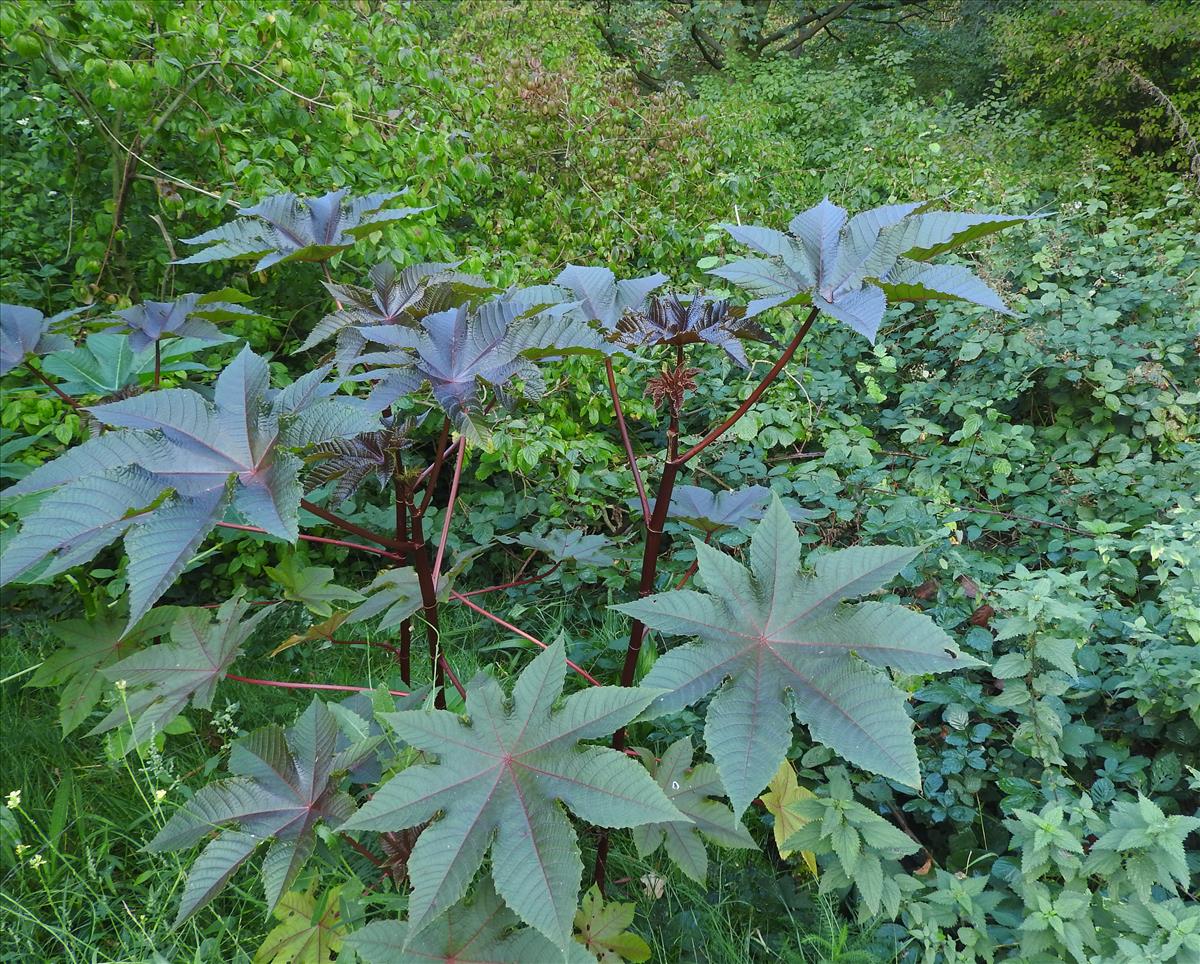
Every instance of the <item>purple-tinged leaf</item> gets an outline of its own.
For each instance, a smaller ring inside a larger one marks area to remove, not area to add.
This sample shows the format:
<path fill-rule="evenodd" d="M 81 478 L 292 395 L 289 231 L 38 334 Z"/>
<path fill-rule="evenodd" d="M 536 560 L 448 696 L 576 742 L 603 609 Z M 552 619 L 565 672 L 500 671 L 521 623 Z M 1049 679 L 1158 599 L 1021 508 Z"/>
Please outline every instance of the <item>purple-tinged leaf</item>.
<path fill-rule="evenodd" d="M 173 816 L 146 848 L 151 852 L 164 852 L 194 845 L 218 827 L 235 823 L 240 829 L 223 833 L 248 838 L 255 845 L 270 837 L 273 841 L 263 862 L 262 875 L 269 910 L 273 907 L 295 879 L 314 846 L 318 821 L 337 829 L 355 810 L 354 800 L 336 787 L 335 776 L 337 724 L 327 707 L 316 699 L 287 731 L 273 725 L 255 731 L 235 743 L 228 762 L 233 778 L 206 785 Z M 197 877 L 218 882 L 198 889 L 197 899 L 184 901 L 177 920 L 183 920 L 215 895 L 229 878 L 222 863 L 214 858 L 206 862 L 203 854 L 189 874 L 189 890 Z"/>
<path fill-rule="evenodd" d="M 196 237 L 182 240 L 186 244 L 211 246 L 175 263 L 182 264 L 204 263 L 222 259 L 251 257 L 260 258 L 254 270 L 263 270 L 276 264 L 291 261 L 323 261 L 352 246 L 361 234 L 380 229 L 383 224 L 427 209 L 423 208 L 386 209 L 386 205 L 399 196 L 400 192 L 382 192 L 347 200 L 347 189 L 341 189 L 313 199 L 303 199 L 289 193 L 268 197 L 256 205 L 242 209 L 235 220 Z"/>
<path fill-rule="evenodd" d="M 881 587 L 915 557 L 918 550 L 890 547 L 846 549 L 821 557 L 814 576 L 799 576 L 800 539 L 781 502 L 776 498 L 753 533 L 748 567 L 696 539 L 700 578 L 706 591 L 670 591 L 615 607 L 658 631 L 700 639 L 659 656 L 644 684 L 668 692 L 655 700 L 654 709 L 666 713 L 686 707 L 717 690 L 708 710 L 705 739 L 738 816 L 777 772 L 791 741 L 791 715 L 808 725 L 811 735 L 855 764 L 909 786 L 919 786 L 919 770 L 903 693 L 872 667 L 891 666 L 908 673 L 938 672 L 983 664 L 965 655 L 928 617 L 896 605 L 873 602 L 839 605 Z"/>
<path fill-rule="evenodd" d="M 422 832 L 408 865 L 414 889 L 409 904 L 409 942 L 462 897 L 489 849 L 492 853 L 492 877 L 507 906 L 566 951 L 583 868 L 574 832 L 557 800 L 594 825 L 614 827 L 685 819 L 640 767 L 616 751 L 601 747 L 578 748 L 579 740 L 603 737 L 637 716 L 655 694 L 635 688 L 603 687 L 572 695 L 555 711 L 563 686 L 566 667 L 561 639 L 537 657 L 516 680 L 510 709 L 497 682 L 480 676 L 468 689 L 466 711 L 469 721 L 445 711 L 387 713 L 383 719 L 411 746 L 437 756 L 437 764 L 411 766 L 383 785 L 345 829 L 399 830 L 420 825 L 440 812 L 442 816 Z"/>
<path fill-rule="evenodd" d="M 618 323 L 614 336 L 615 343 L 629 349 L 650 346 L 708 343 L 722 348 L 733 362 L 744 370 L 750 366 L 740 340 L 773 341 L 763 329 L 747 317 L 745 309 L 730 306 L 726 300 L 713 300 L 702 295 L 681 299 L 676 293 L 651 299 L 643 310 L 628 311 Z"/>
<path fill-rule="evenodd" d="M 72 310 L 47 318 L 39 311 L 29 307 L 0 302 L 0 375 L 5 375 L 20 364 L 30 355 L 41 355 L 71 347 L 71 339 L 51 331 L 56 324 L 89 309 L 85 307 Z"/>

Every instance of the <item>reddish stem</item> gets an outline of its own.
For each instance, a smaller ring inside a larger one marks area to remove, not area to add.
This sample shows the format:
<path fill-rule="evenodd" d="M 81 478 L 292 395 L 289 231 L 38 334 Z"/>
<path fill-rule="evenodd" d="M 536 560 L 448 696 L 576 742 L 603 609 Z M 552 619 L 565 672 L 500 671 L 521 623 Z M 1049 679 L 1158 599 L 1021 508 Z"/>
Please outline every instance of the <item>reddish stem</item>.
<path fill-rule="evenodd" d="M 226 679 L 249 684 L 288 689 L 313 690 L 352 692 L 374 692 L 375 688 L 359 686 L 267 680 L 244 677 L 232 674 L 226 674 Z M 386 690 L 390 695 L 398 697 L 409 696 L 408 692 Z"/>
<path fill-rule="evenodd" d="M 395 553 L 369 546 L 337 539 L 302 534 L 298 537 L 303 541 L 330 545 L 362 551 L 400 561 L 401 556 Z M 219 522 L 218 527 L 258 534 L 270 534 L 260 527 L 223 522 Z"/>
<path fill-rule="evenodd" d="M 337 515 L 303 498 L 300 503 L 303 508 L 325 521 L 345 531 L 382 546 L 394 552 L 402 552 L 411 547 L 394 539 L 384 536 L 344 519 Z"/>
<path fill-rule="evenodd" d="M 349 836 L 349 834 L 343 832 L 339 835 L 355 849 L 358 853 L 371 861 L 375 866 L 380 867 L 384 866 L 384 861 L 379 858 L 363 845 Z"/>
<path fill-rule="evenodd" d="M 444 654 L 439 652 L 438 658 L 440 666 L 453 685 L 464 700 L 466 699 L 466 691 L 463 685 L 445 657 Z"/>
<path fill-rule="evenodd" d="M 159 390 L 161 379 L 161 340 L 156 340 L 154 344 L 155 355 L 154 359 L 153 390 Z"/>
<path fill-rule="evenodd" d="M 508 582 L 470 591 L 462 594 L 465 597 L 481 595 L 506 589 L 519 587 L 537 582 L 553 574 L 562 564 L 561 559 L 548 569 L 534 576 L 523 579 L 518 579 Z"/>
<path fill-rule="evenodd" d="M 606 358 L 605 362 L 608 387 L 627 460 L 632 472 L 643 514 L 643 524 L 648 524 L 651 514 L 642 477 L 633 451 L 631 439 L 628 431 L 618 390 L 611 358 Z"/>
<path fill-rule="evenodd" d="M 435 584 L 440 577 L 441 569 L 447 543 L 453 513 L 460 483 L 466 449 L 466 445 L 464 441 L 459 447 L 452 478 L 451 487 L 444 517 L 441 535 L 433 567 L 432 573 Z"/>
<path fill-rule="evenodd" d="M 699 442 L 675 460 L 679 465 L 684 465 L 719 438 L 738 421 L 762 395 L 792 358 L 811 328 L 819 312 L 819 308 L 813 307 L 809 314 L 784 352 L 749 396 L 726 420 L 712 430 Z"/>
<path fill-rule="evenodd" d="M 440 646 L 439 637 L 438 603 L 436 590 L 423 533 L 421 517 L 410 504 L 411 533 L 415 547 L 411 555 L 411 559 L 418 578 L 426 624 L 426 632 L 431 669 L 434 679 L 434 694 L 435 708 L 445 709 L 445 675 L 438 656 Z"/>
<path fill-rule="evenodd" d="M 396 534 L 397 540 L 407 542 L 409 537 L 407 495 L 404 491 L 401 479 L 397 476 L 393 483 L 395 504 Z M 399 660 L 401 677 L 406 684 L 411 684 L 411 619 L 405 618 L 400 625 L 400 649 Z M 407 552 L 402 561 L 408 562 Z"/>
<path fill-rule="evenodd" d="M 82 410 L 80 403 L 73 397 L 62 390 L 50 380 L 37 368 L 33 366 L 31 362 L 27 360 L 25 363 L 26 368 L 34 374 L 40 381 L 54 392 L 60 399 L 66 403 L 77 412 Z"/>
<path fill-rule="evenodd" d="M 464 595 L 452 590 L 450 596 L 486 618 L 543 649 L 550 648 L 545 643 L 475 603 Z M 599 686 L 603 685 L 593 676 L 568 658 L 567 665 L 594 686 Z"/>
<path fill-rule="evenodd" d="M 435 457 L 433 463 L 419 476 L 416 485 L 420 484 L 422 480 L 428 477 L 421 503 L 415 514 L 420 516 L 424 515 L 431 501 L 445 457 L 449 454 L 447 443 L 451 426 L 450 418 L 446 416 L 435 449 Z M 454 444 L 462 443 L 461 437 Z"/>

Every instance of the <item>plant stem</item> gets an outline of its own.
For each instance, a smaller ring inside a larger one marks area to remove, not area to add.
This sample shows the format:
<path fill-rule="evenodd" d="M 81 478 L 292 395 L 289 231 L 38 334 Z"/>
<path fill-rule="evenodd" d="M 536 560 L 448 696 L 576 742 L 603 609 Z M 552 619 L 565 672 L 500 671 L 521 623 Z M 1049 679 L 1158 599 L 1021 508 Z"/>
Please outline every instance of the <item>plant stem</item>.
<path fill-rule="evenodd" d="M 355 524 L 305 499 L 301 499 L 301 507 L 327 522 L 350 533 L 382 546 L 396 553 L 407 551 L 411 545 L 378 534 L 361 526 Z"/>
<path fill-rule="evenodd" d="M 400 560 L 401 555 L 374 547 L 332 538 L 300 534 L 299 539 L 304 541 L 353 549 L 388 558 Z M 270 534 L 264 529 L 254 526 L 223 522 L 218 522 L 218 527 L 258 534 Z"/>
<path fill-rule="evenodd" d="M 267 680 L 244 677 L 232 674 L 226 674 L 226 679 L 249 684 L 279 688 L 290 689 L 335 691 L 352 692 L 375 692 L 374 688 L 360 686 Z M 387 690 L 390 695 L 399 697 L 408 696 L 407 692 Z"/>
<path fill-rule="evenodd" d="M 66 403 L 77 412 L 81 410 L 81 405 L 76 399 L 63 391 L 45 376 L 38 368 L 34 367 L 30 361 L 26 360 L 24 364 L 38 379 L 55 393 L 60 399 Z"/>
<path fill-rule="evenodd" d="M 397 475 L 393 481 L 396 527 L 395 535 L 397 540 L 407 542 L 409 538 L 407 507 L 407 500 L 400 477 Z M 411 684 L 411 619 L 405 618 L 401 623 L 399 660 L 401 677 L 406 684 Z M 402 561 L 408 563 L 408 556 L 406 552 Z"/>
<path fill-rule="evenodd" d="M 627 460 L 632 472 L 643 514 L 643 524 L 648 525 L 651 515 L 641 474 L 633 451 L 631 439 L 628 431 L 618 390 L 611 358 L 605 358 L 605 364 L 608 387 Z"/>
<path fill-rule="evenodd" d="M 723 422 L 712 430 L 700 441 L 675 460 L 681 465 L 685 464 L 718 439 L 741 418 L 769 387 L 792 358 L 811 328 L 819 312 L 818 307 L 813 307 L 806 319 L 783 353 L 759 384 L 739 407 Z"/>
<path fill-rule="evenodd" d="M 426 631 L 431 669 L 434 679 L 435 708 L 444 709 L 446 705 L 444 688 L 445 684 L 444 670 L 438 658 L 440 644 L 439 637 L 438 604 L 436 589 L 422 527 L 420 514 L 413 511 L 410 503 L 411 531 L 414 547 L 411 557 L 418 579 L 426 625 Z"/>
<path fill-rule="evenodd" d="M 154 391 L 159 389 L 161 380 L 161 343 L 159 339 L 154 342 L 154 366 L 153 387 Z"/>
<path fill-rule="evenodd" d="M 438 658 L 439 664 L 442 670 L 450 680 L 452 684 L 464 700 L 466 699 L 466 691 L 463 685 L 445 657 L 444 653 L 439 653 Z"/>
<path fill-rule="evenodd" d="M 431 465 L 418 479 L 418 483 L 428 475 L 428 480 L 425 485 L 425 489 L 421 503 L 415 514 L 423 517 L 432 498 L 444 459 L 449 453 L 447 442 L 451 426 L 451 420 L 446 416 L 435 449 L 435 458 Z M 463 442 L 459 439 L 455 444 Z"/>
<path fill-rule="evenodd" d="M 454 469 L 449 496 L 444 516 L 442 531 L 432 571 L 435 583 L 440 578 L 441 568 L 445 553 L 453 512 L 455 505 L 463 467 L 466 448 L 465 441 L 459 446 Z"/>
<path fill-rule="evenodd" d="M 359 645 L 384 649 L 390 652 L 395 658 L 399 659 L 399 653 L 395 646 L 385 642 L 364 639 L 346 640 L 340 640 L 329 638 L 326 641 L 333 645 Z"/>
<path fill-rule="evenodd" d="M 562 559 L 554 563 L 551 567 L 529 578 L 512 580 L 512 581 L 466 592 L 460 595 L 467 597 L 482 595 L 506 589 L 532 584 L 546 578 L 555 572 L 562 564 Z"/>
<path fill-rule="evenodd" d="M 452 590 L 449 595 L 457 601 L 462 603 L 472 610 L 543 649 L 549 648 L 547 644 L 472 601 L 464 595 Z M 603 685 L 593 676 L 577 664 L 568 659 L 567 664 L 571 669 L 595 686 Z"/>

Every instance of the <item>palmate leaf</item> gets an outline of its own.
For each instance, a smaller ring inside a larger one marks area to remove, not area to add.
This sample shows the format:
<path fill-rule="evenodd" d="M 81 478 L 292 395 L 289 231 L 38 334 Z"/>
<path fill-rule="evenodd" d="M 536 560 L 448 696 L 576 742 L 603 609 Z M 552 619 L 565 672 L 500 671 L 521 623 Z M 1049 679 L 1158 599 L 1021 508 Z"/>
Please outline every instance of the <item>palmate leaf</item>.
<path fill-rule="evenodd" d="M 708 343 L 722 348 L 732 361 L 744 370 L 750 367 L 741 340 L 772 341 L 764 329 L 748 317 L 744 308 L 731 306 L 727 300 L 715 300 L 702 295 L 682 298 L 676 293 L 650 299 L 643 309 L 628 311 L 617 324 L 614 339 L 617 344 L 628 349 L 650 346 Z"/>
<path fill-rule="evenodd" d="M 677 647 L 658 658 L 643 684 L 668 691 L 653 703 L 658 713 L 679 710 L 718 690 L 707 711 L 705 740 L 738 816 L 775 774 L 791 742 L 791 715 L 808 725 L 811 735 L 857 765 L 909 786 L 920 786 L 919 768 L 903 694 L 876 667 L 891 666 L 908 673 L 938 672 L 983 664 L 961 653 L 956 644 L 927 617 L 897 605 L 873 602 L 844 605 L 845 601 L 875 591 L 900 572 L 919 550 L 896 547 L 860 547 L 836 551 L 817 560 L 815 576 L 799 576 L 800 546 L 798 533 L 776 497 L 753 533 L 748 567 L 694 539 L 705 592 L 686 590 L 663 593 L 614 607 L 664 633 L 698 637 L 700 642 Z"/>
<path fill-rule="evenodd" d="M 126 688 L 122 701 L 91 730 L 90 734 L 104 733 L 132 719 L 133 737 L 126 745 L 127 750 L 161 732 L 190 702 L 193 707 L 209 709 L 217 684 L 224 676 L 260 622 L 272 607 L 259 607 L 258 611 L 246 618 L 252 607 L 239 596 L 224 603 L 213 617 L 208 609 L 181 609 L 171 627 L 169 642 L 145 649 L 101 669 L 102 674 L 111 682 L 123 681 Z"/>
<path fill-rule="evenodd" d="M 149 301 L 115 312 L 120 321 L 115 329 L 128 334 L 129 347 L 135 352 L 142 352 L 167 336 L 189 338 L 199 342 L 218 343 L 232 340 L 232 336 L 221 333 L 212 320 L 234 317 L 255 318 L 258 313 L 236 304 L 210 300 L 207 296 L 190 292 L 169 302 Z"/>
<path fill-rule="evenodd" d="M 87 310 L 87 307 L 67 311 L 48 318 L 35 308 L 7 303 L 0 303 L 0 376 L 5 375 L 22 363 L 30 355 L 41 355 L 71 347 L 71 340 L 63 335 L 54 333 L 52 329 L 60 322 Z"/>
<path fill-rule="evenodd" d="M 650 960 L 651 950 L 642 938 L 628 930 L 634 919 L 636 908 L 635 904 L 604 900 L 597 885 L 593 885 L 584 896 L 574 920 L 575 940 L 589 951 L 600 964 L 621 964 L 624 960 L 638 964 Z"/>
<path fill-rule="evenodd" d="M 595 959 L 577 944 L 567 947 L 566 953 L 532 927 L 516 927 L 520 922 L 497 896 L 490 880 L 485 878 L 478 884 L 472 897 L 457 904 L 418 934 L 410 936 L 408 921 L 386 920 L 369 923 L 346 938 L 345 947 L 352 949 L 365 964 L 429 964 L 434 961 L 449 964 L 538 964 L 565 961 L 569 964 L 594 964 Z"/>
<path fill-rule="evenodd" d="M 757 845 L 744 826 L 737 821 L 729 807 L 711 798 L 724 796 L 725 792 L 715 767 L 707 762 L 692 767 L 693 752 L 690 738 L 684 737 L 672 744 L 657 763 L 651 751 L 637 747 L 638 755 L 667 797 L 692 823 L 663 823 L 634 828 L 633 837 L 639 856 L 646 857 L 664 845 L 668 856 L 688 876 L 702 884 L 707 880 L 707 854 L 702 836 L 721 846 L 742 849 L 756 849 Z"/>
<path fill-rule="evenodd" d="M 384 630 L 399 627 L 403 621 L 413 615 L 423 604 L 416 570 L 411 567 L 403 567 L 383 571 L 376 576 L 364 591 L 365 601 L 348 613 L 346 622 L 353 623 L 363 621 L 383 614 L 377 629 Z"/>
<path fill-rule="evenodd" d="M 394 419 L 384 420 L 383 429 L 347 438 L 334 439 L 315 445 L 307 459 L 308 469 L 305 476 L 305 486 L 311 490 L 334 482 L 330 497 L 331 502 L 336 505 L 349 499 L 367 479 L 372 479 L 380 489 L 390 484 L 397 473 L 402 470 L 401 455 L 414 444 L 413 434 L 420 422 L 413 419 Z"/>
<path fill-rule="evenodd" d="M 774 819 L 773 836 L 781 858 L 787 859 L 794 852 L 787 848 L 787 842 L 807 821 L 796 810 L 794 805 L 803 800 L 812 799 L 815 795 L 807 788 L 799 785 L 792 763 L 785 759 L 760 798 L 764 808 Z M 815 855 L 812 851 L 801 851 L 801 857 L 811 874 L 816 877 L 819 873 Z"/>
<path fill-rule="evenodd" d="M 543 535 L 526 532 L 513 537 L 506 536 L 498 537 L 497 541 L 517 544 L 543 552 L 559 563 L 568 562 L 601 567 L 611 565 L 615 559 L 610 552 L 611 540 L 603 536 L 588 534 L 579 529 L 554 529 Z"/>
<path fill-rule="evenodd" d="M 323 894 L 319 902 L 310 888 L 303 892 L 293 891 L 283 895 L 273 912 L 280 923 L 270 931 L 253 958 L 254 964 L 330 964 L 341 948 L 345 934 L 345 926 L 340 917 L 340 887 L 335 887 Z"/>
<path fill-rule="evenodd" d="M 714 269 L 710 272 L 747 290 L 754 297 L 746 311 L 750 318 L 774 306 L 810 303 L 874 342 L 888 300 L 951 299 L 967 301 L 1011 315 L 997 294 L 963 266 L 925 264 L 928 259 L 976 239 L 1038 216 L 929 212 L 926 202 L 883 206 L 865 211 L 847 220 L 847 212 L 827 199 L 793 218 L 786 233 L 758 226 L 723 225 L 733 238 L 767 257 L 738 260 Z"/>
<path fill-rule="evenodd" d="M 339 601 L 358 602 L 363 599 L 362 593 L 334 583 L 335 572 L 331 567 L 303 566 L 297 554 L 290 554 L 276 567 L 264 567 L 264 572 L 282 588 L 284 598 L 303 603 L 310 612 L 319 617 L 328 618 L 333 614 L 332 604 Z"/>
<path fill-rule="evenodd" d="M 181 612 L 177 607 L 163 606 L 152 610 L 126 633 L 126 620 L 107 617 L 93 620 L 79 619 L 55 622 L 50 628 L 64 645 L 44 661 L 26 685 L 36 687 L 58 686 L 60 720 L 65 736 L 82 724 L 95 708 L 108 682 L 102 671 L 111 664 L 137 650 L 144 644 L 167 633 Z"/>
<path fill-rule="evenodd" d="M 373 369 L 356 378 L 380 380 L 370 398 L 371 409 L 379 411 L 428 382 L 435 399 L 464 435 L 478 439 L 483 433 L 475 418 L 483 410 L 482 391 L 486 386 L 496 391 L 502 400 L 508 401 L 507 391 L 514 381 L 521 380 L 525 398 L 536 399 L 544 393 L 545 385 L 537 366 L 522 355 L 526 342 L 518 337 L 521 321 L 530 318 L 530 307 L 501 298 L 488 301 L 473 310 L 466 305 L 424 317 L 419 330 L 398 326 L 373 326 L 354 329 L 369 341 L 392 350 L 367 354 L 355 361 Z M 379 366 L 391 369 L 381 375 Z"/>
<path fill-rule="evenodd" d="M 316 198 L 303 199 L 289 193 L 268 197 L 254 206 L 242 209 L 236 220 L 182 242 L 194 245 L 206 244 L 210 247 L 174 263 L 191 264 L 246 257 L 260 258 L 254 269 L 260 271 L 276 264 L 291 261 L 323 261 L 352 246 L 361 235 L 380 229 L 382 225 L 421 212 L 426 208 L 386 208 L 402 192 L 381 192 L 349 199 L 345 188 Z"/>
<path fill-rule="evenodd" d="M 145 849 L 157 853 L 191 847 L 225 825 L 236 824 L 239 829 L 223 829 L 192 866 L 176 922 L 181 922 L 213 898 L 237 869 L 265 839 L 273 839 L 263 861 L 262 876 L 269 911 L 274 909 L 315 848 L 318 821 L 336 829 L 355 811 L 354 800 L 336 787 L 338 774 L 351 768 L 374 748 L 370 740 L 340 753 L 334 752 L 339 728 L 325 705 L 316 698 L 287 731 L 277 726 L 264 727 L 235 742 L 227 766 L 233 777 L 204 786 L 173 816 Z"/>
<path fill-rule="evenodd" d="M 6 490 L 8 496 L 57 488 L 27 517 L 4 553 L 2 579 L 7 584 L 51 556 L 47 575 L 85 562 L 123 533 L 129 560 L 130 625 L 139 620 L 181 573 L 206 535 L 219 521 L 227 503 L 251 523 L 279 538 L 294 542 L 298 535 L 301 460 L 295 452 L 334 438 L 356 435 L 378 427 L 378 419 L 347 401 L 332 399 L 323 381 L 330 367 L 315 370 L 278 393 L 271 393 L 266 361 L 246 348 L 219 374 L 212 405 L 197 393 L 182 388 L 157 391 L 88 409 L 102 423 L 125 431 L 108 432 L 64 453 Z"/>
<path fill-rule="evenodd" d="M 770 488 L 756 485 L 714 493 L 699 486 L 679 485 L 674 488 L 667 516 L 708 534 L 714 534 L 728 528 L 738 528 L 761 518 L 771 496 Z M 798 522 L 811 517 L 817 513 L 789 503 L 786 507 L 791 520 Z M 655 500 L 649 499 L 650 508 L 653 512 Z M 634 500 L 630 500 L 631 507 L 639 504 Z"/>
<path fill-rule="evenodd" d="M 603 267 L 590 267 L 568 264 L 555 279 L 556 284 L 570 291 L 578 303 L 578 312 L 587 320 L 598 324 L 605 332 L 612 333 L 626 312 L 642 308 L 650 294 L 668 280 L 666 275 L 658 273 L 640 278 L 617 281 L 612 271 Z"/>
<path fill-rule="evenodd" d="M 43 370 L 59 379 L 58 388 L 75 397 L 91 395 L 104 398 L 122 393 L 149 379 L 154 370 L 154 353 L 149 347 L 135 353 L 132 344 L 132 339 L 124 334 L 99 332 L 88 336 L 82 346 L 71 346 L 47 355 L 42 364 Z M 196 338 L 181 338 L 172 341 L 160 354 L 160 374 L 201 369 L 200 365 L 185 359 L 201 345 Z M 222 335 L 218 340 L 229 340 Z"/>
<path fill-rule="evenodd" d="M 326 283 L 326 287 L 343 308 L 320 319 L 298 351 L 308 350 L 340 332 L 351 337 L 348 344 L 339 343 L 339 364 L 343 365 L 361 350 L 364 343 L 362 336 L 350 329 L 360 326 L 391 325 L 413 326 L 429 314 L 453 308 L 493 292 L 495 288 L 480 277 L 456 271 L 457 265 L 452 263 L 426 263 L 410 265 L 398 271 L 391 262 L 383 262 L 372 268 L 368 275 L 370 287 Z"/>
<path fill-rule="evenodd" d="M 398 736 L 413 747 L 438 756 L 437 764 L 411 766 L 383 785 L 346 828 L 392 831 L 413 827 L 441 814 L 420 836 L 408 865 L 413 890 L 409 903 L 409 941 L 460 899 L 490 850 L 492 878 L 499 894 L 514 913 L 566 951 L 571 943 L 571 924 L 583 869 L 575 833 L 558 801 L 590 823 L 607 828 L 686 820 L 640 766 L 613 749 L 577 746 L 581 740 L 604 737 L 636 717 L 655 695 L 640 688 L 599 687 L 569 696 L 558 711 L 553 709 L 562 692 L 566 666 L 561 639 L 533 660 L 517 680 L 509 707 L 497 682 L 480 676 L 467 689 L 466 720 L 446 711 L 406 712 L 384 715 Z"/>

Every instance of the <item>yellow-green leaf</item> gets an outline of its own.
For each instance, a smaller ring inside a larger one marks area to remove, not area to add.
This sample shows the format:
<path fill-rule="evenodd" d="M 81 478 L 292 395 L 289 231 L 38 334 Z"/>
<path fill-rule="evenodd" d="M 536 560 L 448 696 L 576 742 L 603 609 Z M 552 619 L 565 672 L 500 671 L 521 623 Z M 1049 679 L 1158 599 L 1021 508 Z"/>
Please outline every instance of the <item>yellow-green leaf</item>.
<path fill-rule="evenodd" d="M 784 760 L 779 769 L 760 798 L 765 808 L 774 818 L 774 838 L 779 850 L 780 856 L 786 859 L 793 852 L 784 848 L 784 843 L 807 821 L 796 813 L 790 805 L 798 801 L 815 797 L 811 791 L 798 784 L 795 772 L 789 761 Z M 814 877 L 819 875 L 815 855 L 808 851 L 801 851 L 801 857 Z"/>

